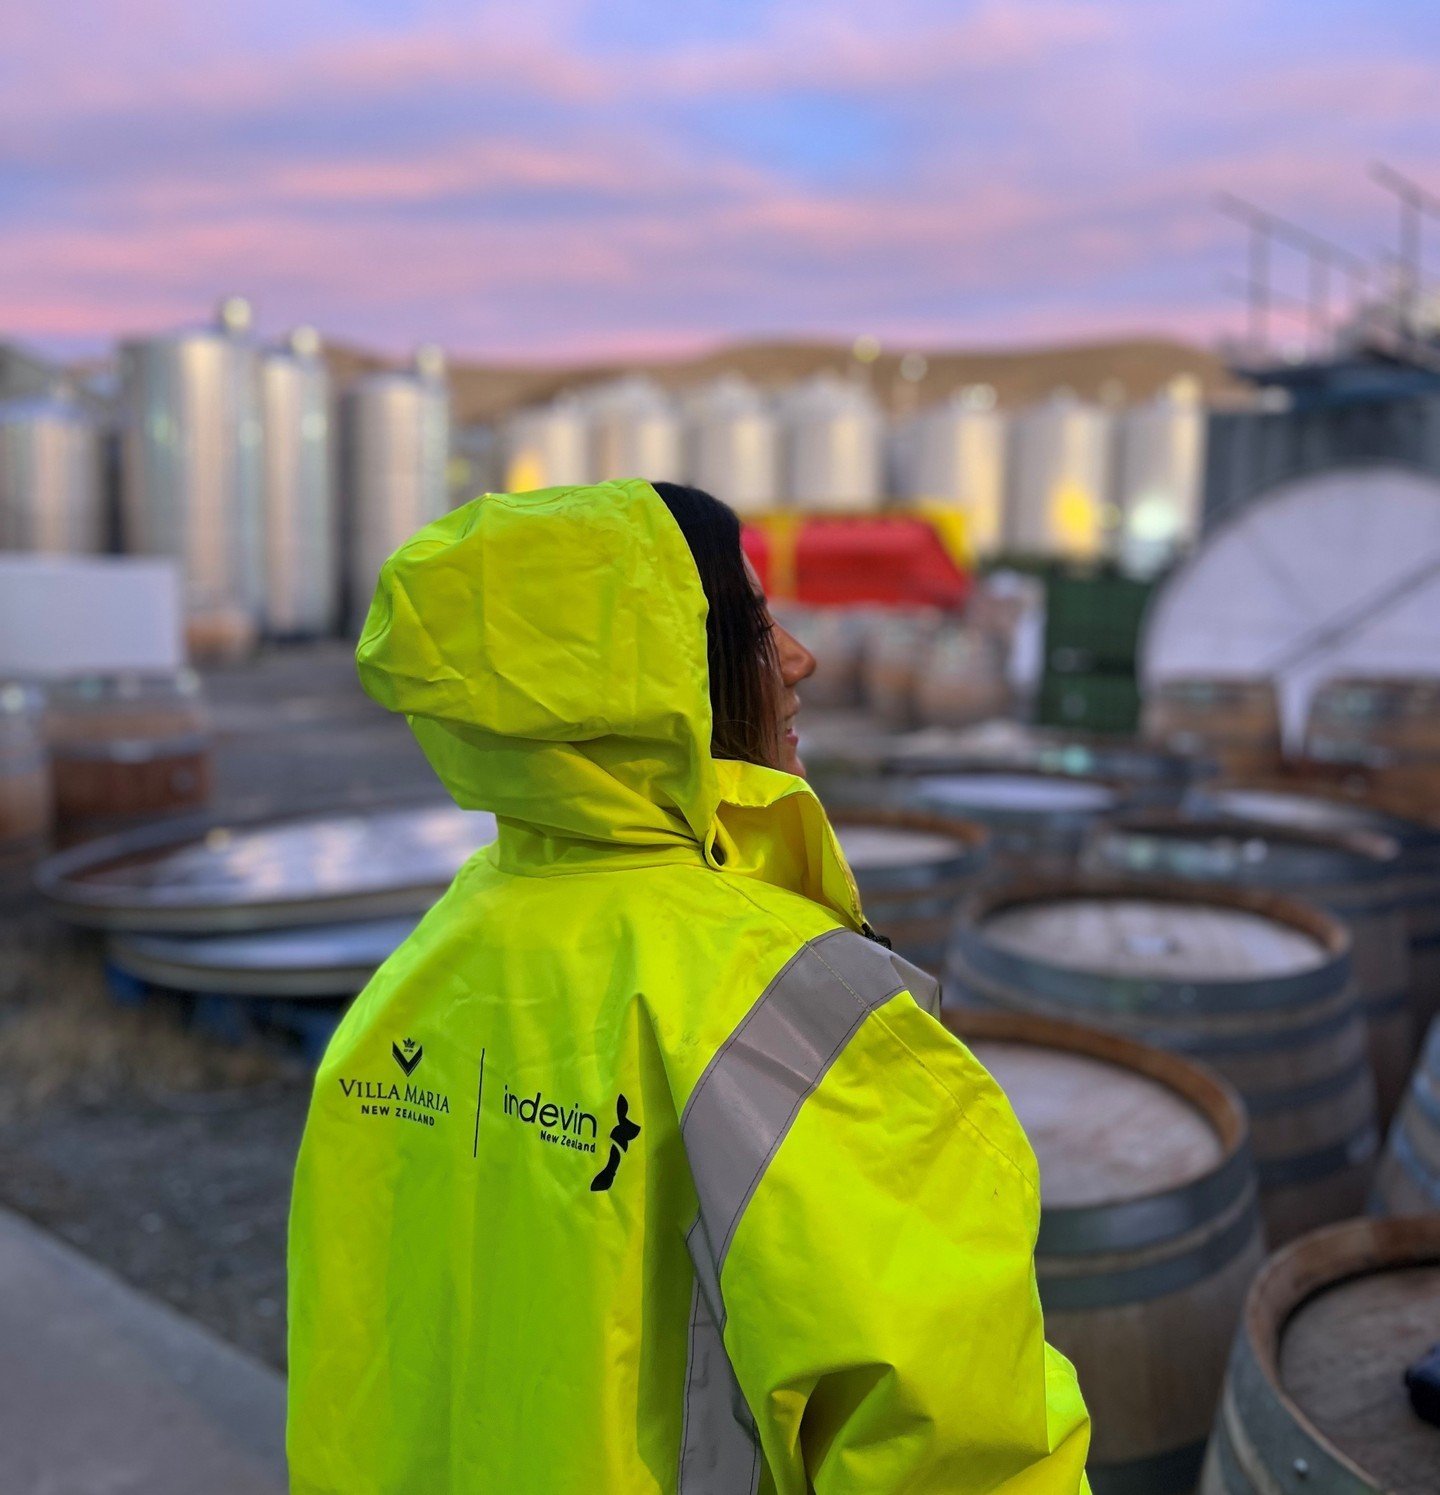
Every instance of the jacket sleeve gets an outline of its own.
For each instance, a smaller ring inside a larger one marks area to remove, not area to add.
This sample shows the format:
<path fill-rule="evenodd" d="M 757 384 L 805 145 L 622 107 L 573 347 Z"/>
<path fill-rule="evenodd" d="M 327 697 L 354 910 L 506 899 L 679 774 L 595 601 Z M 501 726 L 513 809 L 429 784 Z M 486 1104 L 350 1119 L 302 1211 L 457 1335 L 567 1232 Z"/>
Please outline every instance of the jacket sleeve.
<path fill-rule="evenodd" d="M 817 999 L 858 1003 L 855 1021 L 837 1045 L 828 1030 L 795 1039 L 808 1016 L 792 1003 L 788 1037 L 753 1035 L 757 1079 L 747 1103 L 740 1072 L 724 1109 L 732 1153 L 754 1150 L 762 1164 L 737 1215 L 716 1219 L 714 1188 L 700 1190 L 714 1262 L 725 1350 L 777 1489 L 831 1495 L 981 1495 L 1076 1495 L 1084 1490 L 1090 1425 L 1071 1366 L 1044 1342 L 1033 1260 L 1039 1208 L 1034 1156 L 1001 1092 L 969 1052 L 880 972 L 846 971 L 842 946 L 821 950 L 840 982 Z M 778 1122 L 766 1153 L 746 1133 L 767 1115 Z M 768 1090 L 788 1082 L 795 1104 L 787 1115 Z M 744 1071 L 744 1034 L 721 1062 Z"/>

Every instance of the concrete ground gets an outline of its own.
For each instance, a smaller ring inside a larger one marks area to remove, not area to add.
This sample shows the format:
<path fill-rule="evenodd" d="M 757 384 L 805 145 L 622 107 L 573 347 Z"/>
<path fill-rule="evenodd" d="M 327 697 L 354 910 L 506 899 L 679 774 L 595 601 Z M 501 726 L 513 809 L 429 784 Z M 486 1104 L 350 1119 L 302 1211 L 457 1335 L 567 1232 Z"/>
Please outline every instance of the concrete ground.
<path fill-rule="evenodd" d="M 283 1447 L 284 1389 L 281 1377 L 164 1305 L 141 1294 L 16 1215 L 0 1210 L 0 1489 L 7 1495 L 278 1495 L 286 1489 Z"/>

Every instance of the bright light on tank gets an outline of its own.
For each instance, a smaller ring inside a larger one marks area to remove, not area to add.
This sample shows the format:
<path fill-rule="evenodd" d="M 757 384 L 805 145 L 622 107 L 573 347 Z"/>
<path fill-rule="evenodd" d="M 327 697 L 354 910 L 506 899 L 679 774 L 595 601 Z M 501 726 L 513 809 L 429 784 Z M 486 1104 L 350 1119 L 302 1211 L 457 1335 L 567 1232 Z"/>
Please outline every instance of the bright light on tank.
<path fill-rule="evenodd" d="M 1092 496 L 1077 483 L 1068 483 L 1061 486 L 1054 495 L 1052 506 L 1052 517 L 1056 533 L 1064 544 L 1078 548 L 1087 548 L 1093 541 L 1098 519 L 1098 505 Z"/>
<path fill-rule="evenodd" d="M 902 358 L 900 366 L 900 376 L 908 382 L 920 382 L 926 375 L 929 368 L 928 359 L 923 355 L 916 353 L 909 353 Z"/>
<path fill-rule="evenodd" d="M 992 410 L 998 401 L 993 385 L 982 383 L 968 386 L 962 391 L 961 401 L 965 408 L 978 411 Z"/>
<path fill-rule="evenodd" d="M 879 339 L 869 334 L 857 337 L 852 348 L 853 357 L 859 362 L 867 364 L 875 361 L 881 354 L 881 345 Z"/>
<path fill-rule="evenodd" d="M 1143 496 L 1137 501 L 1130 512 L 1127 527 L 1133 538 L 1148 542 L 1161 542 L 1170 540 L 1179 533 L 1180 517 L 1171 499 L 1163 494 L 1151 493 Z"/>

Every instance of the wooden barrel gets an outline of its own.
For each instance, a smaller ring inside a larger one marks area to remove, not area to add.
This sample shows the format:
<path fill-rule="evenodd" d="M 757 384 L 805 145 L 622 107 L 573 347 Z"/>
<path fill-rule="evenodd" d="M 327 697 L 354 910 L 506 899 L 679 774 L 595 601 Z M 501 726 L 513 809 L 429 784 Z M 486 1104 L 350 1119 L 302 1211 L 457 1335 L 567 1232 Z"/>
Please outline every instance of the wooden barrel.
<path fill-rule="evenodd" d="M 925 649 L 917 672 L 914 689 L 914 708 L 920 722 L 931 727 L 959 727 L 1004 715 L 1011 705 L 1010 692 L 996 640 L 974 628 L 947 627 L 938 633 Z"/>
<path fill-rule="evenodd" d="M 1403 855 L 1395 839 L 1372 831 L 1305 828 L 1218 815 L 1149 813 L 1123 816 L 1097 831 L 1089 860 L 1097 869 L 1141 878 L 1152 875 L 1273 889 L 1313 901 L 1343 920 L 1351 932 L 1353 977 L 1367 1026 L 1380 1123 L 1387 1123 L 1402 1097 L 1416 1051 L 1416 1029 L 1410 991 L 1409 936 L 1398 887 Z"/>
<path fill-rule="evenodd" d="M 1440 1212 L 1440 1019 L 1433 1021 L 1406 1094 L 1391 1126 L 1378 1167 L 1371 1199 L 1372 1214 L 1399 1215 Z"/>
<path fill-rule="evenodd" d="M 1250 1288 L 1228 1369 L 1226 1387 L 1200 1484 L 1201 1495 L 1433 1495 L 1440 1487 L 1440 1429 L 1414 1414 L 1403 1380 L 1404 1372 L 1440 1340 L 1440 1216 L 1350 1221 L 1308 1235 L 1268 1261 Z"/>
<path fill-rule="evenodd" d="M 779 622 L 810 649 L 816 660 L 815 672 L 804 684 L 804 702 L 807 708 L 817 707 L 829 710 L 855 707 L 860 703 L 862 655 L 870 617 L 863 610 L 843 607 L 802 608 L 792 604 L 778 604 L 772 609 Z"/>
<path fill-rule="evenodd" d="M 1335 678 L 1320 684 L 1312 697 L 1306 725 L 1306 750 L 1312 757 L 1329 762 L 1383 763 L 1408 761 L 1433 764 L 1440 769 L 1440 677 L 1430 676 Z"/>
<path fill-rule="evenodd" d="M 1337 919 L 1310 905 L 1266 891 L 1149 880 L 1055 877 L 992 888 L 965 901 L 946 956 L 945 1001 L 1087 1021 L 1207 1062 L 1236 1086 L 1250 1114 L 1267 1236 L 1273 1243 L 1363 1209 L 1378 1143 L 1374 1091 L 1364 1028 L 1350 978 L 1349 934 Z"/>
<path fill-rule="evenodd" d="M 1137 741 L 1103 740 L 1072 734 L 1028 732 L 1012 734 L 996 733 L 989 742 L 981 732 L 949 732 L 930 730 L 895 737 L 878 768 L 887 775 L 912 777 L 988 771 L 1046 775 L 1102 782 L 1119 789 L 1128 805 L 1176 806 L 1213 770 L 1208 761 L 1173 753 Z"/>
<path fill-rule="evenodd" d="M 906 779 L 894 792 L 916 810 L 952 815 L 982 824 L 991 832 L 993 852 L 1012 866 L 1045 866 L 1059 870 L 1074 863 L 1095 825 L 1130 806 L 1122 788 L 1102 780 L 1075 775 L 983 768 L 959 772 L 915 775 Z"/>
<path fill-rule="evenodd" d="M 861 669 L 862 690 L 865 702 L 873 714 L 889 727 L 912 725 L 916 718 L 916 691 L 923 661 L 939 624 L 938 614 L 893 612 L 873 614 L 865 640 Z"/>
<path fill-rule="evenodd" d="M 1232 777 L 1268 773 L 1279 767 L 1282 751 L 1279 706 L 1274 683 L 1267 678 L 1237 677 L 1176 677 L 1147 689 L 1142 712 L 1142 734 L 1149 740 L 1174 751 L 1214 758 L 1223 776 Z"/>
<path fill-rule="evenodd" d="M 1237 1094 L 1214 1074 L 1173 1054 L 1094 1028 L 1025 1015 L 948 1010 L 945 1020 L 1005 1090 L 1040 1162 L 1042 1213 L 1035 1259 L 1048 1339 L 1074 1363 L 1094 1426 L 1088 1471 L 1096 1495 L 1179 1495 L 1195 1485 L 1247 1285 L 1264 1257 L 1246 1119 Z"/>
<path fill-rule="evenodd" d="M 47 840 L 52 820 L 52 794 L 44 731 L 43 699 L 36 689 L 11 683 L 0 684 L 0 855 L 34 854 Z"/>
<path fill-rule="evenodd" d="M 987 859 L 988 836 L 983 827 L 951 817 L 879 810 L 868 813 L 839 809 L 833 814 L 836 831 L 859 888 L 867 920 L 906 959 L 937 976 L 943 965 L 946 940 L 958 905 L 974 889 Z"/>
<path fill-rule="evenodd" d="M 1305 751 L 1311 758 L 1330 764 L 1353 764 L 1365 770 L 1376 790 L 1411 804 L 1421 817 L 1440 813 L 1440 676 L 1403 676 L 1387 678 L 1336 678 L 1322 684 L 1312 698 L 1306 726 Z"/>
<path fill-rule="evenodd" d="M 131 820 L 194 808 L 205 803 L 211 790 L 210 748 L 198 678 L 188 670 L 169 675 L 125 675 L 85 677 L 50 688 L 47 727 L 60 831 L 70 839 Z"/>
<path fill-rule="evenodd" d="M 1198 806 L 1249 819 L 1313 829 L 1366 831 L 1390 838 L 1400 846 L 1401 861 L 1392 885 L 1406 928 L 1409 945 L 1409 993 L 1415 1034 L 1422 1034 L 1440 1012 L 1440 827 L 1405 818 L 1389 809 L 1383 794 L 1377 798 L 1366 784 L 1350 785 L 1337 781 L 1283 779 L 1275 782 L 1194 791 Z"/>

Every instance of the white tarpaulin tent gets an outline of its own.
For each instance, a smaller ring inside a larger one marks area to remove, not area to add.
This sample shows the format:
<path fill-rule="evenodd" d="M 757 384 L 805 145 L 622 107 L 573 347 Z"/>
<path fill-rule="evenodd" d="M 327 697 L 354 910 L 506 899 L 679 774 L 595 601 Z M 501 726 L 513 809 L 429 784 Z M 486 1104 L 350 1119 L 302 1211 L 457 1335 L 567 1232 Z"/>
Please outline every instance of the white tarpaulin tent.
<path fill-rule="evenodd" d="M 1224 524 L 1164 586 L 1147 615 L 1141 658 L 1141 683 L 1148 688 L 1178 676 L 1265 675 L 1276 679 L 1288 739 L 1299 739 L 1311 693 L 1330 676 L 1440 675 L 1440 482 L 1411 469 L 1389 465 L 1342 467 L 1279 485 Z"/>

